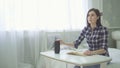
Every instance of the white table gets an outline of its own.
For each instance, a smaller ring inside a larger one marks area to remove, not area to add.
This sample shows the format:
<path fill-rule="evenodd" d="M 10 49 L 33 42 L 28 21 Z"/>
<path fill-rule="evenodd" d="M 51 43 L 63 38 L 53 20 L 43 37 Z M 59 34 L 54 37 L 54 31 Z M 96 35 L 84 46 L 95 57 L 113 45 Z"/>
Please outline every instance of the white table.
<path fill-rule="evenodd" d="M 54 51 L 52 51 L 40 52 L 41 55 L 45 57 L 49 58 L 63 62 L 64 62 L 76 65 L 81 66 L 81 68 L 83 68 L 83 66 L 87 66 L 99 64 L 101 65 L 101 68 L 106 68 L 106 63 L 112 60 L 112 58 L 104 56 L 99 55 L 87 56 L 81 56 L 69 55 L 66 53 L 72 51 L 70 50 L 63 50 L 59 52 L 61 53 L 59 54 L 55 54 Z"/>

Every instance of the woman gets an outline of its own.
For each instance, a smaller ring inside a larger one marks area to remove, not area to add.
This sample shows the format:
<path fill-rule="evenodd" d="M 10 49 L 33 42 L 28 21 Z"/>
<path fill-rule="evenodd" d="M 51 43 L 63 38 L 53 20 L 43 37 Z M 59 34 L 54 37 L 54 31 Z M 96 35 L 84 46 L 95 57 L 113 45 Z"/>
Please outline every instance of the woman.
<path fill-rule="evenodd" d="M 84 54 L 89 56 L 92 55 L 98 54 L 100 55 L 109 56 L 108 49 L 108 44 L 107 46 L 108 41 L 107 40 L 108 36 L 108 32 L 106 27 L 102 26 L 101 21 L 101 14 L 98 9 L 93 8 L 89 10 L 87 14 L 87 25 L 82 31 L 80 35 L 77 40 L 73 43 L 66 43 L 61 40 L 60 43 L 63 44 L 70 46 L 72 46 L 76 48 L 78 48 L 79 44 L 81 43 L 84 38 L 86 38 L 87 44 L 88 42 L 89 49 L 84 52 Z M 83 67 L 85 68 L 100 68 L 100 67 L 99 63 L 98 65 L 88 66 Z M 74 68 L 80 68 L 79 66 L 75 66 Z"/>

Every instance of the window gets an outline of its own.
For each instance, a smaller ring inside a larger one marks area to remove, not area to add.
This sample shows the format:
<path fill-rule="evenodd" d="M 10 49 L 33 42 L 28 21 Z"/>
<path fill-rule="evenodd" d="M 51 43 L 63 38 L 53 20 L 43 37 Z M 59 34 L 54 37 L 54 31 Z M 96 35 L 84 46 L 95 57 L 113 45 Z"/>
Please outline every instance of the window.
<path fill-rule="evenodd" d="M 69 30 L 75 30 L 82 29 L 86 24 L 86 20 L 87 6 L 87 0 L 0 0 L 0 26 L 3 26 L 1 28 L 7 30 L 43 30 L 52 31 Z"/>

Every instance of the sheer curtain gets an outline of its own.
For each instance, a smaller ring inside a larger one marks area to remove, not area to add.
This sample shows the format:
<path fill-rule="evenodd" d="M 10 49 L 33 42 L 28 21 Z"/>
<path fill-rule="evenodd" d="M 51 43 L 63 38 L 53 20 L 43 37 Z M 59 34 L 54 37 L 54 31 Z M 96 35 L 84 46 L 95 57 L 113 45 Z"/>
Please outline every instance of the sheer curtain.
<path fill-rule="evenodd" d="M 53 41 L 56 35 L 58 37 L 61 37 L 63 40 L 72 41 L 80 34 L 78 32 L 74 32 L 81 29 L 86 25 L 86 19 L 85 19 L 88 8 L 88 0 L 0 0 L 0 68 L 43 68 L 48 67 L 44 64 L 46 63 L 40 55 L 39 52 L 44 51 L 51 49 Z"/>
<path fill-rule="evenodd" d="M 77 30 L 81 29 L 86 25 L 85 21 L 86 13 L 88 9 L 87 0 L 83 1 L 84 0 L 0 0 L 0 22 L 1 20 L 0 27 L 2 31 L 4 27 L 5 30 L 45 30 L 49 31 L 68 30 Z"/>

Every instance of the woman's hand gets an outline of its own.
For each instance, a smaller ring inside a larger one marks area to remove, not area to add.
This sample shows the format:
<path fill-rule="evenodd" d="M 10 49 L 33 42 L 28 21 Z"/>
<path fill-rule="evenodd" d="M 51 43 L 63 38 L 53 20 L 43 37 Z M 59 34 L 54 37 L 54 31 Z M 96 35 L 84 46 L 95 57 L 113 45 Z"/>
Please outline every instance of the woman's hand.
<path fill-rule="evenodd" d="M 60 41 L 60 44 L 64 44 L 66 43 L 62 40 L 58 40 Z"/>
<path fill-rule="evenodd" d="M 92 51 L 88 50 L 84 51 L 86 52 L 83 52 L 84 55 L 88 55 L 88 56 L 92 55 Z"/>

